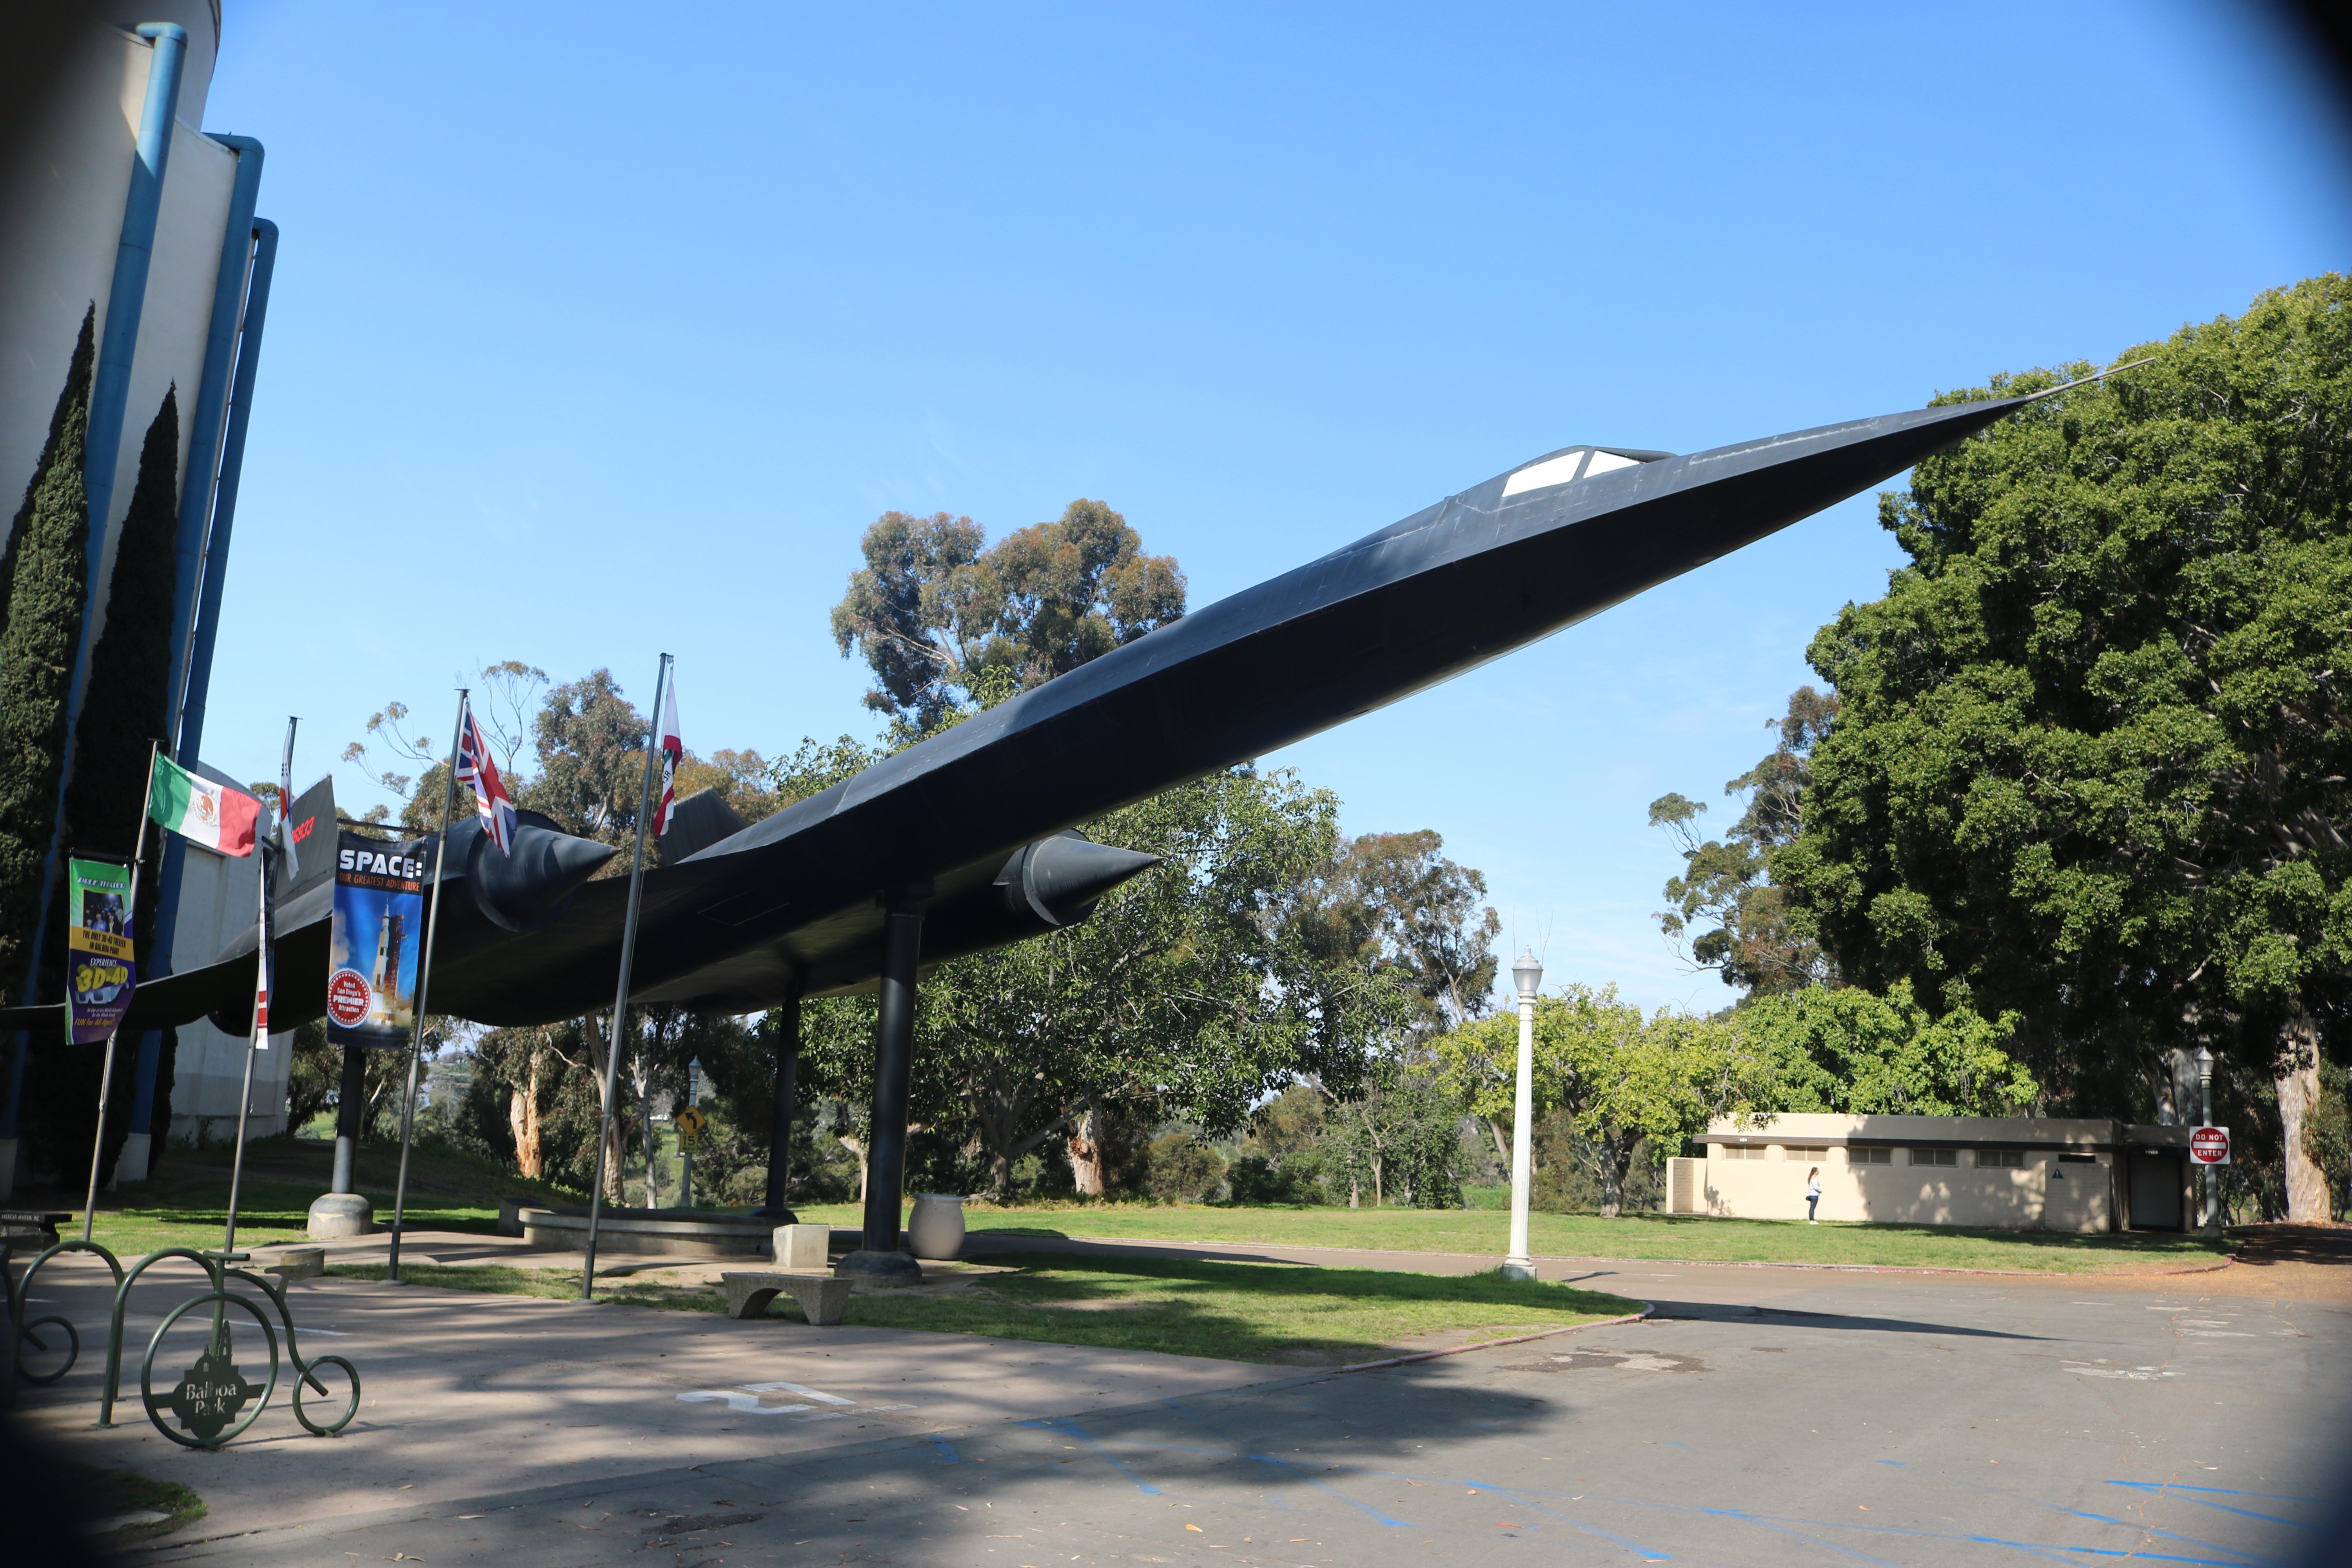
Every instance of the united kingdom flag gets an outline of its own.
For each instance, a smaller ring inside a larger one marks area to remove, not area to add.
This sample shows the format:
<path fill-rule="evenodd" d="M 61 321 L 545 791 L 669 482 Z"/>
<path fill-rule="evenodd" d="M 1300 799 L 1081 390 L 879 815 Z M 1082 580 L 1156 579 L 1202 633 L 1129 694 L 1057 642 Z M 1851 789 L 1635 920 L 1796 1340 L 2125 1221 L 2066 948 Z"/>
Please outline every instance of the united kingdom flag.
<path fill-rule="evenodd" d="M 485 831 L 494 839 L 502 854 L 510 854 L 518 811 L 490 755 L 490 747 L 467 701 L 457 757 L 457 780 L 473 787 Z"/>

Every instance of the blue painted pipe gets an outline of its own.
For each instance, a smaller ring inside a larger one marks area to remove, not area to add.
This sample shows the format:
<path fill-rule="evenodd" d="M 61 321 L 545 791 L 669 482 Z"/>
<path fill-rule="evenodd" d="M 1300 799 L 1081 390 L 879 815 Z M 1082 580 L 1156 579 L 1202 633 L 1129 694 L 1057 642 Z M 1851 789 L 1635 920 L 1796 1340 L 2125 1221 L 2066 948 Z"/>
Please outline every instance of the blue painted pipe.
<path fill-rule="evenodd" d="M 136 27 L 137 35 L 151 41 L 152 56 L 102 338 L 94 375 L 87 439 L 86 482 L 89 509 L 82 620 L 68 689 L 66 751 L 45 855 L 37 910 L 46 911 L 57 875 L 66 788 L 70 779 L 73 748 L 101 589 L 101 564 L 130 382 L 185 58 L 186 33 L 177 23 L 148 23 Z M 0 1140 L 14 1140 L 17 1132 L 28 1043 L 20 1031 L 0 1120 Z M 36 921 L 22 998 L 30 1003 L 37 998 L 47 921 Z"/>
<path fill-rule="evenodd" d="M 266 151 L 258 141 L 242 136 L 215 134 L 212 139 L 236 153 L 237 162 L 217 272 L 205 360 L 194 408 L 193 431 L 175 534 L 175 573 L 166 751 L 177 759 L 188 760 L 175 743 L 193 650 L 192 636 L 203 574 L 238 339 L 244 324 L 254 216 Z"/>
<path fill-rule="evenodd" d="M 242 463 L 278 239 L 278 226 L 268 219 L 254 219 L 249 228 L 253 255 L 219 459 L 215 507 L 194 574 L 201 578 L 178 734 L 178 757 L 192 769 L 198 759 Z M 166 834 L 156 921 L 151 942 L 150 974 L 168 973 L 185 853 L 184 839 Z M 160 1069 L 161 1031 L 150 1030 L 141 1036 L 130 1131 L 154 1133 L 154 1100 Z M 257 171 L 259 144 L 254 143 Z"/>
<path fill-rule="evenodd" d="M 180 754 L 191 763 L 200 755 L 202 734 L 244 451 L 278 238 L 278 226 L 268 219 L 257 219 L 253 226 L 255 248 L 245 326 L 233 385 L 214 514 L 205 548 L 201 594 L 179 734 Z"/>

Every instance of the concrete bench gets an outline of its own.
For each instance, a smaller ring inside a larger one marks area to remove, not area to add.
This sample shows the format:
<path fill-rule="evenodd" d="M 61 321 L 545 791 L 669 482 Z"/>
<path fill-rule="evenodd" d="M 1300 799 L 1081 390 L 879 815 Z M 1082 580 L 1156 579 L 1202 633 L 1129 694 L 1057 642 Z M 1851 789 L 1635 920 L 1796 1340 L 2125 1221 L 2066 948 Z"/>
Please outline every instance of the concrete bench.
<path fill-rule="evenodd" d="M 286 1248 L 280 1255 L 278 1262 L 267 1267 L 263 1271 L 276 1274 L 287 1282 L 324 1275 L 325 1268 L 325 1248 L 317 1247 Z"/>
<path fill-rule="evenodd" d="M 780 1292 L 792 1294 L 812 1325 L 839 1324 L 851 1293 L 853 1280 L 822 1274 L 774 1272 L 726 1272 L 719 1276 L 728 1294 L 728 1316 L 740 1320 L 762 1316 L 770 1301 Z"/>

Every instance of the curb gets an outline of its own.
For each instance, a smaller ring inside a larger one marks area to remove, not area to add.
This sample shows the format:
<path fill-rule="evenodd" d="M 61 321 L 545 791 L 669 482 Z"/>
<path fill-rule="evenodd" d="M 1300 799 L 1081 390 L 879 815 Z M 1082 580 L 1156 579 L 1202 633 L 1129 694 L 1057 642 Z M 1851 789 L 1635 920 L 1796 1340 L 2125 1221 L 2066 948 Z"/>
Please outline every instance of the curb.
<path fill-rule="evenodd" d="M 1519 1343 L 1595 1328 L 1625 1324 L 1645 1320 L 1656 1310 L 1654 1304 L 1644 1302 L 1641 1310 L 1635 1313 L 1527 1334 L 1473 1343 L 1411 1355 L 1341 1366 L 1334 1370 L 1339 1373 L 1353 1373 L 1398 1366 L 1465 1352 Z"/>
<path fill-rule="evenodd" d="M 1538 1255 L 1531 1261 L 1585 1263 L 1641 1263 L 1679 1267 L 1775 1268 L 1833 1271 L 2036 1279 L 2154 1279 L 2216 1272 L 2236 1262 L 2234 1253 L 2216 1261 L 2174 1269 L 2146 1270 L 2114 1269 L 2088 1272 L 1859 1264 L 1807 1263 L 1759 1260 L 1661 1258 L 1636 1257 L 1600 1258 L 1567 1255 Z M 1327 1247 L 1276 1241 L 1235 1242 L 1130 1237 L 1071 1236 L 1060 1237 L 1020 1237 L 1024 1240 L 1063 1240 L 1142 1247 L 1237 1248 L 1253 1247 L 1297 1251 L 1352 1252 L 1391 1257 L 1465 1256 L 1401 1249 Z M 984 1252 L 985 1231 L 970 1232 L 966 1250 Z"/>

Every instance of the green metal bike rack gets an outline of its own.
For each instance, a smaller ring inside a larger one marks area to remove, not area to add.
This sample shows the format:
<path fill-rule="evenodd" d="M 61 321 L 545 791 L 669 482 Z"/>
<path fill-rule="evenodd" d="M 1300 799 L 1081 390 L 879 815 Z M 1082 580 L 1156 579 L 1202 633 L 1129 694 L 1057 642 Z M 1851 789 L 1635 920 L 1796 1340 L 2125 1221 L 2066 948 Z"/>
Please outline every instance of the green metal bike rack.
<path fill-rule="evenodd" d="M 284 1282 L 235 1266 L 250 1260 L 248 1253 L 172 1247 L 147 1254 L 126 1270 L 105 1247 L 78 1239 L 59 1242 L 43 1251 L 6 1289 L 9 1350 L 0 1381 L 11 1404 L 20 1377 L 42 1387 L 62 1379 L 79 1360 L 80 1341 L 70 1322 L 59 1316 L 27 1321 L 32 1285 L 42 1267 L 67 1252 L 93 1252 L 108 1265 L 116 1280 L 98 1425 L 110 1427 L 121 1390 L 126 1310 L 131 1289 L 147 1269 L 168 1259 L 185 1259 L 205 1269 L 209 1288 L 170 1310 L 149 1341 L 139 1370 L 142 1402 L 149 1419 L 164 1436 L 184 1447 L 215 1450 L 244 1433 L 268 1407 L 278 1388 L 282 1367 L 278 1333 L 261 1302 L 230 1287 L 249 1286 L 260 1292 L 284 1331 L 284 1356 L 296 1373 L 289 1403 L 299 1424 L 316 1436 L 336 1436 L 353 1419 L 360 1405 L 362 1383 L 354 1363 L 338 1353 L 306 1360 L 301 1354 Z M 167 1335 L 185 1316 L 209 1308 L 212 1331 L 204 1350 L 174 1384 L 160 1393 L 155 1386 L 155 1361 Z M 229 1331 L 232 1309 L 250 1318 L 260 1330 L 269 1354 L 267 1381 L 252 1384 L 235 1363 Z M 21 1372 L 25 1344 L 47 1351 L 36 1331 L 53 1325 L 63 1330 L 68 1342 L 63 1364 L 42 1375 Z M 305 1394 L 333 1398 L 319 1370 L 339 1368 L 350 1382 L 348 1400 L 331 1421 L 318 1421 L 305 1406 Z"/>

